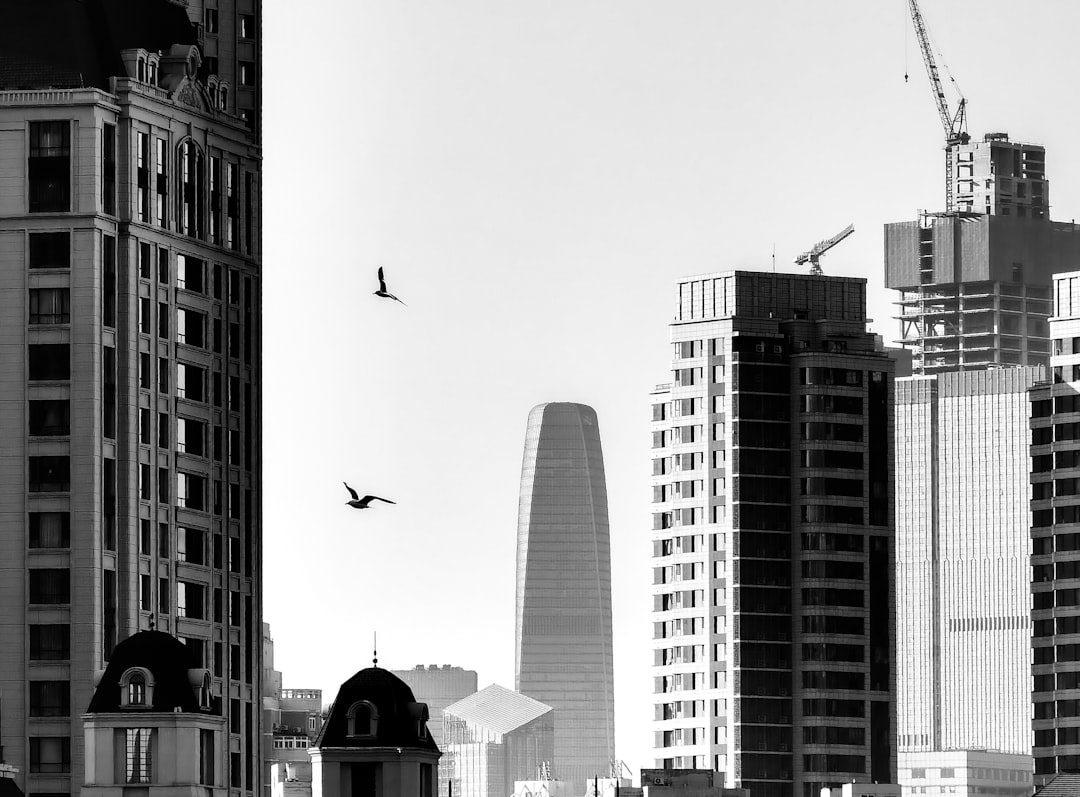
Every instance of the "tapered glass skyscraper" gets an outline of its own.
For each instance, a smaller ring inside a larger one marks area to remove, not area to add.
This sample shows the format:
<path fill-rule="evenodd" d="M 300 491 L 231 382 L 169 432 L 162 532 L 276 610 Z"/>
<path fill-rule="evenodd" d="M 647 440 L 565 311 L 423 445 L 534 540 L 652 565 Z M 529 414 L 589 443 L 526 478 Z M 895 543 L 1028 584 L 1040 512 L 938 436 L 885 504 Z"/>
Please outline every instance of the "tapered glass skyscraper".
<path fill-rule="evenodd" d="M 596 412 L 585 404 L 549 403 L 534 407 L 529 416 L 521 477 L 517 547 L 515 654 L 517 691 L 555 708 L 555 758 L 552 771 L 556 778 L 584 788 L 586 779 L 606 775 L 614 755 L 610 553 L 605 477 Z"/>

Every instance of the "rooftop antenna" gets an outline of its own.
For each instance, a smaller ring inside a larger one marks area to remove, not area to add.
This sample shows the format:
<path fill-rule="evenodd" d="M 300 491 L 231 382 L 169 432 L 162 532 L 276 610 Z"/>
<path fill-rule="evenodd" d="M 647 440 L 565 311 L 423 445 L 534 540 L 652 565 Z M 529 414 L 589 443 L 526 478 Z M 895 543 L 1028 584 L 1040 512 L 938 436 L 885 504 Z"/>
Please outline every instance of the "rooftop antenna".
<path fill-rule="evenodd" d="M 378 660 L 377 657 L 377 630 L 373 634 L 373 666 L 377 667 Z"/>
<path fill-rule="evenodd" d="M 776 271 L 776 247 L 774 241 L 772 251 L 772 270 L 774 274 Z"/>

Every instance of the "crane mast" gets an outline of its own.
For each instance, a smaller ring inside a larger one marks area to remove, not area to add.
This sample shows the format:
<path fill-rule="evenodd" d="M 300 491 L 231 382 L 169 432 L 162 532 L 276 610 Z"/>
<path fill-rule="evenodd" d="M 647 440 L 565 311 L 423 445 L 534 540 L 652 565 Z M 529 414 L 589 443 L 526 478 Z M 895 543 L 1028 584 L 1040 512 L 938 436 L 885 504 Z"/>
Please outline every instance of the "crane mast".
<path fill-rule="evenodd" d="M 908 0 L 914 28 L 920 47 L 939 115 L 946 135 L 945 151 L 946 155 L 946 212 L 956 211 L 954 195 L 954 145 L 968 142 L 969 137 L 966 131 L 966 99 L 961 94 L 955 115 L 951 114 L 949 108 L 924 22 L 916 0 Z"/>

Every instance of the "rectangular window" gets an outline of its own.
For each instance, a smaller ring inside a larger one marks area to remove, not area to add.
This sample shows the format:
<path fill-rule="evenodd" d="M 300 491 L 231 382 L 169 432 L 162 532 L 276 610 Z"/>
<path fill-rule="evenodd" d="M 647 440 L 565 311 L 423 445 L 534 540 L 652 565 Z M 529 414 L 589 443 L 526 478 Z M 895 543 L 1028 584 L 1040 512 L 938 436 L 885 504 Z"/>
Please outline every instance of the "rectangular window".
<path fill-rule="evenodd" d="M 70 516 L 68 512 L 30 512 L 29 517 L 29 547 L 33 549 L 64 548 L 70 547 Z"/>
<path fill-rule="evenodd" d="M 104 214 L 115 215 L 116 211 L 116 129 L 115 125 L 104 123 L 103 128 L 102 151 L 102 206 Z"/>
<path fill-rule="evenodd" d="M 188 345 L 201 348 L 205 347 L 205 336 L 206 318 L 204 314 L 180 307 L 177 311 L 177 341 Z"/>
<path fill-rule="evenodd" d="M 202 421 L 184 418 L 178 418 L 177 423 L 176 448 L 178 452 L 185 453 L 195 456 L 206 456 L 206 427 Z"/>
<path fill-rule="evenodd" d="M 67 324 L 71 322 L 71 293 L 68 288 L 30 288 L 30 324 Z"/>
<path fill-rule="evenodd" d="M 69 773 L 71 769 L 70 742 L 69 737 L 30 737 L 30 773 L 46 774 Z"/>
<path fill-rule="evenodd" d="M 65 604 L 70 602 L 70 579 L 69 570 L 65 568 L 31 568 L 29 572 L 29 603 L 34 604 L 52 605 L 57 604 Z"/>
<path fill-rule="evenodd" d="M 150 465 L 146 463 L 140 463 L 139 468 L 139 473 L 138 492 L 140 500 L 149 501 L 151 496 L 151 474 Z"/>
<path fill-rule="evenodd" d="M 158 138 L 156 142 L 156 167 L 155 180 L 156 214 L 157 223 L 162 228 L 168 228 L 168 205 L 167 201 L 168 189 L 167 164 L 168 157 L 166 140 Z"/>
<path fill-rule="evenodd" d="M 256 66 L 254 62 L 242 61 L 239 64 L 239 83 L 241 86 L 252 87 L 256 84 Z"/>
<path fill-rule="evenodd" d="M 177 254 L 177 276 L 176 283 L 178 288 L 200 294 L 205 293 L 205 281 L 204 277 L 205 267 L 203 260 L 182 254 Z"/>
<path fill-rule="evenodd" d="M 255 19 L 254 15 L 248 14 L 240 14 L 239 19 L 239 36 L 243 39 L 251 39 L 255 38 Z"/>
<path fill-rule="evenodd" d="M 31 399 L 29 403 L 29 435 L 34 436 L 61 436 L 70 434 L 70 401 L 66 399 L 51 399 L 35 400 Z"/>
<path fill-rule="evenodd" d="M 137 191 L 137 205 L 136 212 L 137 220 L 144 223 L 150 223 L 150 188 L 149 184 L 150 166 L 150 138 L 148 133 L 138 130 L 136 139 Z"/>
<path fill-rule="evenodd" d="M 31 661 L 62 661 L 70 658 L 70 628 L 68 624 L 58 624 L 42 625 L 30 624 L 30 648 L 29 657 Z"/>
<path fill-rule="evenodd" d="M 163 559 L 168 559 L 170 555 L 169 527 L 167 523 L 159 523 L 159 557 Z"/>
<path fill-rule="evenodd" d="M 214 734 L 212 730 L 200 729 L 200 785 L 211 786 L 215 785 L 215 755 L 216 747 L 214 743 Z"/>
<path fill-rule="evenodd" d="M 29 238 L 29 268 L 70 268 L 70 232 L 51 232 L 49 233 L 30 233 Z"/>
<path fill-rule="evenodd" d="M 162 394 L 169 394 L 169 377 L 170 367 L 169 360 L 163 357 L 159 357 L 158 372 L 158 392 Z"/>
<path fill-rule="evenodd" d="M 169 578 L 159 577 L 158 607 L 159 613 L 169 613 L 170 609 L 170 587 Z"/>
<path fill-rule="evenodd" d="M 140 610 L 148 612 L 152 611 L 153 607 L 152 601 L 151 586 L 152 585 L 151 576 L 146 574 L 140 574 Z"/>
<path fill-rule="evenodd" d="M 166 303 L 159 302 L 158 319 L 158 337 L 162 339 L 169 339 L 169 305 Z"/>
<path fill-rule="evenodd" d="M 205 510 L 206 502 L 205 494 L 206 490 L 206 479 L 202 476 L 180 472 L 177 475 L 177 506 L 197 510 Z"/>
<path fill-rule="evenodd" d="M 177 529 L 177 560 L 201 565 L 206 563 L 205 542 L 207 533 L 202 529 L 183 527 Z"/>
<path fill-rule="evenodd" d="M 222 243 L 221 223 L 222 201 L 222 187 L 221 156 L 211 155 L 209 178 L 210 188 L 209 231 L 211 242 L 218 245 Z"/>
<path fill-rule="evenodd" d="M 102 349 L 102 379 L 103 383 L 102 396 L 102 407 L 103 437 L 110 439 L 116 439 L 116 419 L 117 415 L 116 406 L 117 391 L 116 380 L 116 365 L 115 348 L 107 346 Z"/>
<path fill-rule="evenodd" d="M 70 172 L 70 121 L 30 121 L 30 144 L 28 166 L 29 194 L 29 209 L 30 213 L 69 212 L 71 207 Z"/>
<path fill-rule="evenodd" d="M 151 385 L 151 362 L 149 353 L 142 351 L 139 355 L 139 385 L 141 389 L 149 390 Z"/>
<path fill-rule="evenodd" d="M 200 367 L 184 363 L 177 363 L 177 396 L 188 400 L 202 403 L 206 402 L 205 387 L 205 369 Z"/>
<path fill-rule="evenodd" d="M 68 456 L 29 456 L 29 492 L 64 492 L 70 490 L 70 460 Z"/>
<path fill-rule="evenodd" d="M 218 10 L 214 8 L 206 8 L 204 16 L 204 23 L 205 33 L 212 34 L 216 34 L 218 31 Z"/>
<path fill-rule="evenodd" d="M 239 245 L 239 189 L 238 164 L 229 162 L 226 166 L 226 246 L 230 249 L 237 250 Z"/>
<path fill-rule="evenodd" d="M 152 265 L 151 244 L 144 242 L 140 242 L 138 246 L 139 256 L 138 255 L 139 271 L 139 275 L 141 279 L 151 280 L 152 272 Z"/>
<path fill-rule="evenodd" d="M 68 681 L 37 681 L 31 680 L 29 684 L 30 692 L 29 715 L 33 717 L 65 717 L 70 715 L 70 685 Z"/>
<path fill-rule="evenodd" d="M 151 783 L 151 740 L 152 728 L 127 728 L 126 733 L 126 765 L 125 770 L 127 783 Z"/>
<path fill-rule="evenodd" d="M 30 381 L 51 381 L 66 380 L 70 378 L 69 344 L 28 344 L 28 363 L 29 377 Z"/>
<path fill-rule="evenodd" d="M 205 589 L 203 585 L 178 580 L 177 593 L 177 612 L 178 616 L 200 619 L 205 619 L 205 612 L 204 599 Z"/>
<path fill-rule="evenodd" d="M 102 322 L 104 326 L 112 328 L 116 327 L 116 294 L 117 290 L 116 275 L 117 264 L 116 259 L 116 239 L 112 236 L 105 235 L 102 240 L 102 271 L 103 275 L 102 296 Z"/>

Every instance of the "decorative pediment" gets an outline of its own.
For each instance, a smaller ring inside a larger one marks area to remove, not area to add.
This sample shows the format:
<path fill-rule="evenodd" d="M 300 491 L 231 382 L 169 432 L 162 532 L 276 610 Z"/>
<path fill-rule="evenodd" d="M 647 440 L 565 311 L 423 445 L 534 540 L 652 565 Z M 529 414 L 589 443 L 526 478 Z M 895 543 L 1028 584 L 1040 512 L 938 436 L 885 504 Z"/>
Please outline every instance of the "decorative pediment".
<path fill-rule="evenodd" d="M 212 111 L 215 107 L 205 87 L 196 79 L 202 62 L 202 57 L 197 45 L 173 45 L 168 52 L 160 57 L 160 66 L 161 74 L 159 81 L 161 87 L 169 91 L 172 99 L 179 104 L 185 105 L 205 113 Z"/>

